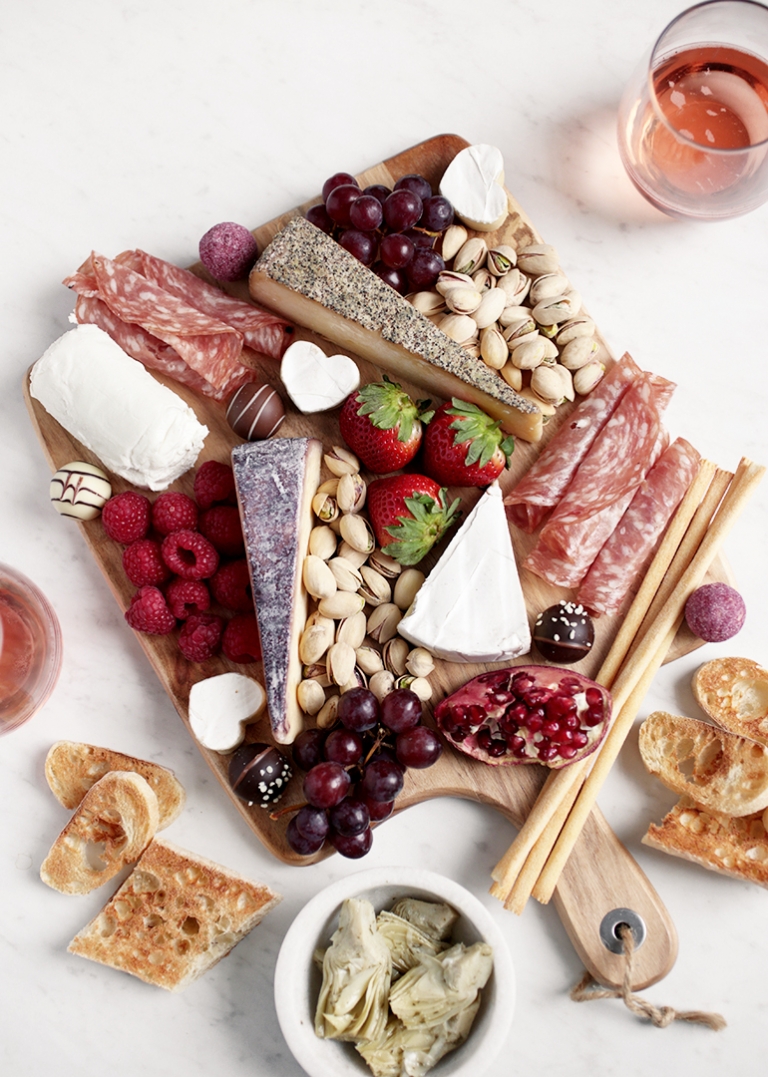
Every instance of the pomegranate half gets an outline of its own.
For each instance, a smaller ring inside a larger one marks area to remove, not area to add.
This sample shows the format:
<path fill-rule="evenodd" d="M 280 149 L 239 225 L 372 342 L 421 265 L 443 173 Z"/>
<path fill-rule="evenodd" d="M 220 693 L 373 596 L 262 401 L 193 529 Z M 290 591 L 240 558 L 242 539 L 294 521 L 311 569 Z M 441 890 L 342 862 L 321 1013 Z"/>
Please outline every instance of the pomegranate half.
<path fill-rule="evenodd" d="M 523 665 L 484 673 L 474 678 L 438 704 L 434 711 L 437 725 L 457 750 L 491 765 L 509 765 L 541 763 L 551 768 L 560 768 L 588 756 L 597 748 L 605 735 L 611 718 L 612 701 L 609 692 L 597 683 L 575 672 L 551 666 Z"/>

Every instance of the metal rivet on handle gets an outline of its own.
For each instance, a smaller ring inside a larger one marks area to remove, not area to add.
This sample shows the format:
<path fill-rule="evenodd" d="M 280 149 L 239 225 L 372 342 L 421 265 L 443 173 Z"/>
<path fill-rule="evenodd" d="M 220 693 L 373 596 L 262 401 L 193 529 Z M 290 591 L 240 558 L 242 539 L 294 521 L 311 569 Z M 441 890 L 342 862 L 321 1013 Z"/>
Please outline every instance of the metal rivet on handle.
<path fill-rule="evenodd" d="M 614 953 L 620 954 L 624 952 L 624 945 L 619 933 L 619 929 L 623 924 L 630 928 L 633 936 L 635 949 L 639 949 L 646 937 L 646 927 L 642 918 L 633 910 L 625 908 L 617 908 L 606 914 L 600 924 L 600 935 L 603 945 L 609 950 Z"/>

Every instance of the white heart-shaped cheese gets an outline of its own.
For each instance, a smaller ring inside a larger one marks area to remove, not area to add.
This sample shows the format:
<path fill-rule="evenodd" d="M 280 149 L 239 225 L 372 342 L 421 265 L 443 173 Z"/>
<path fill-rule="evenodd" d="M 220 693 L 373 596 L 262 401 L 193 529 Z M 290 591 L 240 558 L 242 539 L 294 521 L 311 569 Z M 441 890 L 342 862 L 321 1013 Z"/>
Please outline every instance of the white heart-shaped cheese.
<path fill-rule="evenodd" d="M 253 678 L 234 672 L 230 672 L 208 678 L 193 685 L 189 699 L 189 719 L 193 734 L 203 746 L 213 751 L 222 752 L 231 751 L 243 741 L 245 734 L 245 725 L 256 718 L 266 704 L 266 694 L 261 684 Z"/>
<path fill-rule="evenodd" d="M 478 144 L 466 148 L 458 153 L 446 170 L 440 184 L 440 193 L 452 203 L 456 215 L 470 227 L 479 231 L 493 231 L 502 225 L 508 213 L 508 198 L 504 186 L 504 166 L 502 154 L 498 148 L 487 144 Z"/>
<path fill-rule="evenodd" d="M 284 354 L 281 365 L 281 378 L 290 397 L 298 409 L 304 413 L 313 413 L 331 409 L 342 403 L 348 395 L 359 387 L 360 381 L 359 369 L 351 358 L 340 354 L 328 356 L 315 344 L 309 341 L 299 340 L 290 345 Z"/>

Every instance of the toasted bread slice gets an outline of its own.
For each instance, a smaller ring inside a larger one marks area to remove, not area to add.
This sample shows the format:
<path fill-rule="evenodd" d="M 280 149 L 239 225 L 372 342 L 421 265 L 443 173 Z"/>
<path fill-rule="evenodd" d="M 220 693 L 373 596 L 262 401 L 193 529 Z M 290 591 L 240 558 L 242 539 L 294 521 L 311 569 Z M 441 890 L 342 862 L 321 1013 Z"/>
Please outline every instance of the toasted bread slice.
<path fill-rule="evenodd" d="M 768 808 L 768 748 L 703 722 L 658 711 L 650 715 L 640 728 L 639 745 L 642 758 L 649 771 L 659 777 L 667 787 L 678 793 L 692 796 L 699 805 L 735 816 L 744 816 Z"/>
<path fill-rule="evenodd" d="M 80 804 L 87 791 L 103 776 L 112 771 L 126 771 L 138 773 L 147 781 L 157 796 L 159 812 L 159 829 L 165 828 L 181 813 L 185 800 L 185 790 L 172 771 L 158 764 L 108 749 L 78 742 L 60 741 L 53 744 L 48 753 L 45 763 L 46 778 L 53 793 L 65 808 L 74 809 Z"/>
<path fill-rule="evenodd" d="M 181 991 L 220 960 L 282 899 L 278 894 L 204 858 L 161 840 L 153 841 L 133 871 L 96 918 L 74 937 L 68 951 L 126 972 L 170 991 Z"/>
<path fill-rule="evenodd" d="M 83 895 L 113 878 L 125 865 L 136 861 L 154 836 L 157 829 L 159 816 L 157 797 L 145 779 L 132 772 L 115 771 L 107 774 L 92 786 L 68 823 L 57 838 L 40 869 L 40 876 L 46 884 L 63 893 Z"/>
<path fill-rule="evenodd" d="M 763 669 L 755 662 L 748 659 L 734 657 L 716 659 L 702 665 L 695 674 L 692 683 L 693 693 L 700 706 L 722 728 L 741 735 L 764 745 L 768 745 L 768 670 Z"/>
<path fill-rule="evenodd" d="M 704 867 L 741 880 L 768 887 L 768 838 L 766 813 L 755 813 L 737 818 L 698 805 L 688 797 L 683 797 L 665 817 L 659 825 L 652 824 L 642 839 L 644 844 L 699 864 Z"/>

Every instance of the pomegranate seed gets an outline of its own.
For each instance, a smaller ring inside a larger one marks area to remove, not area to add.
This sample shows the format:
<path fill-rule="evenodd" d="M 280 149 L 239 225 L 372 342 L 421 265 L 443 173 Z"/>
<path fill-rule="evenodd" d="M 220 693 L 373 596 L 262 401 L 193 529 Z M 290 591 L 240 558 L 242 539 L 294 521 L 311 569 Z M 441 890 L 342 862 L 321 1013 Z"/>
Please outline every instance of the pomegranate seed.
<path fill-rule="evenodd" d="M 539 746 L 538 754 L 540 759 L 545 760 L 550 760 L 555 758 L 559 754 L 556 746 L 550 744 L 545 747 Z"/>
<path fill-rule="evenodd" d="M 511 684 L 514 688 L 519 689 L 527 685 L 533 684 L 534 681 L 530 674 L 523 672 L 519 672 L 512 675 Z"/>
<path fill-rule="evenodd" d="M 565 759 L 569 759 L 573 758 L 576 754 L 577 749 L 572 745 L 565 744 L 560 746 L 559 751 L 560 756 Z"/>
<path fill-rule="evenodd" d="M 590 707 L 585 715 L 583 715 L 582 720 L 583 724 L 589 727 L 593 727 L 601 723 L 603 719 L 603 714 L 602 710 L 594 709 Z"/>
<path fill-rule="evenodd" d="M 573 738 L 572 730 L 560 728 L 553 738 L 558 744 L 562 744 L 572 742 Z"/>
<path fill-rule="evenodd" d="M 488 751 L 490 747 L 492 739 L 492 735 L 488 729 L 484 727 L 479 730 L 477 734 L 477 743 L 479 747 L 486 751 Z"/>
<path fill-rule="evenodd" d="M 556 693 L 546 704 L 546 713 L 548 718 L 555 719 L 559 719 L 576 712 L 576 703 L 573 697 Z"/>
<path fill-rule="evenodd" d="M 541 731 L 544 720 L 540 715 L 534 714 L 533 715 L 529 715 L 525 723 L 525 727 L 532 733 L 535 733 Z"/>
<path fill-rule="evenodd" d="M 571 740 L 571 742 L 576 749 L 581 748 L 586 746 L 589 739 L 587 734 L 580 730 L 573 733 Z"/>
<path fill-rule="evenodd" d="M 492 703 L 502 706 L 511 702 L 516 698 L 514 694 L 510 692 L 498 691 L 491 694 L 489 698 Z"/>
<path fill-rule="evenodd" d="M 541 730 L 543 734 L 550 737 L 559 732 L 561 727 L 559 721 L 548 720 L 543 723 Z"/>
<path fill-rule="evenodd" d="M 528 715 L 528 709 L 521 703 L 516 703 L 515 705 L 508 708 L 506 714 L 509 720 L 515 722 L 518 726 L 524 723 Z"/>
<path fill-rule="evenodd" d="M 507 744 L 510 750 L 519 755 L 525 750 L 525 739 L 519 736 L 512 736 L 507 740 Z"/>
<path fill-rule="evenodd" d="M 488 748 L 489 755 L 493 757 L 499 757 L 507 753 L 507 745 L 504 740 L 492 739 Z"/>
<path fill-rule="evenodd" d="M 579 728 L 580 724 L 580 720 L 577 714 L 570 714 L 561 719 L 561 725 L 568 729 L 575 730 Z"/>
<path fill-rule="evenodd" d="M 469 735 L 467 731 L 459 728 L 450 734 L 453 740 L 459 743 L 464 741 L 467 737 Z"/>
<path fill-rule="evenodd" d="M 596 687 L 588 687 L 585 692 L 585 698 L 587 703 L 590 708 L 595 707 L 599 707 L 602 713 L 603 696 Z"/>

